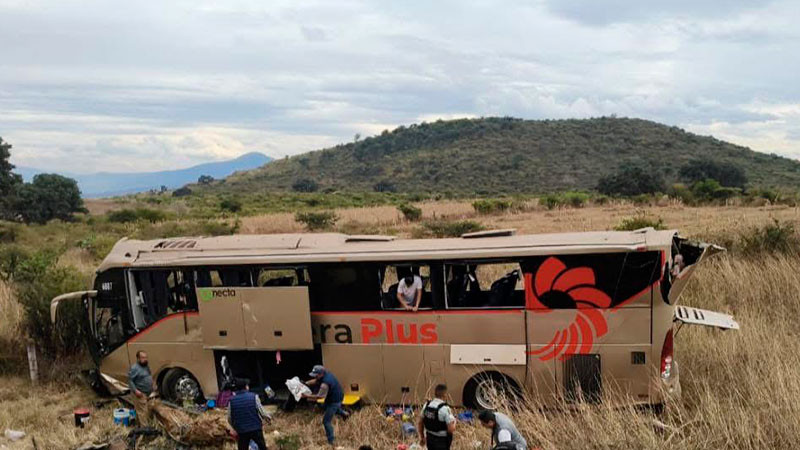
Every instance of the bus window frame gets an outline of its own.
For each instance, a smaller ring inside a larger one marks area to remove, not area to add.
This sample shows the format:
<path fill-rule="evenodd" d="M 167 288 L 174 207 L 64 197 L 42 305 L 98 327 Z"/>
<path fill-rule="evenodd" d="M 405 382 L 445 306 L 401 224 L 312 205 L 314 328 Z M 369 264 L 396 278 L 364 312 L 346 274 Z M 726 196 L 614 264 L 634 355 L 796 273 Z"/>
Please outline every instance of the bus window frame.
<path fill-rule="evenodd" d="M 442 261 L 443 279 L 444 286 L 443 287 L 445 310 L 452 310 L 456 311 L 467 310 L 523 310 L 527 307 L 524 300 L 525 284 L 525 278 L 522 269 L 522 264 L 520 259 L 497 258 L 492 258 L 488 259 L 474 259 L 452 260 Z M 517 269 L 521 280 L 523 284 L 523 301 L 520 306 L 495 306 L 473 307 L 458 307 L 449 305 L 449 295 L 447 287 L 447 270 L 448 266 L 457 265 L 469 265 L 476 266 L 490 264 L 502 264 L 504 263 L 508 264 L 512 263 L 517 265 Z"/>
<path fill-rule="evenodd" d="M 416 266 L 420 268 L 423 266 L 428 266 L 428 284 L 429 288 L 428 292 L 430 300 L 430 307 L 422 308 L 418 308 L 417 311 L 433 311 L 437 310 L 436 305 L 434 282 L 435 278 L 433 275 L 435 266 L 441 265 L 443 271 L 444 266 L 436 261 L 409 261 L 393 262 L 379 262 L 378 273 L 379 297 L 378 302 L 379 309 L 376 311 L 399 312 L 407 311 L 401 306 L 390 308 L 384 308 L 383 296 L 388 293 L 383 291 L 384 278 L 386 271 L 389 267 L 411 267 Z M 392 299 L 394 304 L 398 301 L 396 296 Z M 425 292 L 425 284 L 423 280 L 423 296 Z M 398 285 L 400 281 L 398 277 Z"/>

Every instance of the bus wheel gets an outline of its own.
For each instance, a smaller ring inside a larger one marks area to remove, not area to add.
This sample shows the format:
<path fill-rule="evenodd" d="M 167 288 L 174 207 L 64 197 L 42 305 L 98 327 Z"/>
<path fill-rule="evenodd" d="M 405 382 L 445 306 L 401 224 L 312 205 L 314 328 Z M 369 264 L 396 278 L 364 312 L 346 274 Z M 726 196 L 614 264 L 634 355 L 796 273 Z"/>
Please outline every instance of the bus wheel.
<path fill-rule="evenodd" d="M 202 398 L 202 391 L 198 381 L 187 371 L 183 369 L 176 368 L 170 370 L 163 377 L 161 389 L 161 393 L 167 400 L 179 403 L 187 399 L 197 401 Z"/>
<path fill-rule="evenodd" d="M 493 410 L 498 408 L 503 402 L 510 401 L 514 401 L 520 396 L 521 392 L 520 388 L 514 380 L 498 372 L 485 372 L 472 377 L 465 386 L 463 394 L 463 402 L 465 406 L 475 409 L 486 410 Z"/>

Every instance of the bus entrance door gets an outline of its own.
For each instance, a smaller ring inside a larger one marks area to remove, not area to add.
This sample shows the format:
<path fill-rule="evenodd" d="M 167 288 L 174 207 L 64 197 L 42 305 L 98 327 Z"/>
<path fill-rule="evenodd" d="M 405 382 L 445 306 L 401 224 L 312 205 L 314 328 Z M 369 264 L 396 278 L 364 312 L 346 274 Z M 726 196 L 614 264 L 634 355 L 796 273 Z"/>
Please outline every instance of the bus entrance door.
<path fill-rule="evenodd" d="M 244 326 L 246 348 L 252 350 L 309 350 L 313 348 L 311 321 L 308 287 L 304 286 L 274 286 L 270 287 L 249 288 L 242 289 L 242 314 Z"/>

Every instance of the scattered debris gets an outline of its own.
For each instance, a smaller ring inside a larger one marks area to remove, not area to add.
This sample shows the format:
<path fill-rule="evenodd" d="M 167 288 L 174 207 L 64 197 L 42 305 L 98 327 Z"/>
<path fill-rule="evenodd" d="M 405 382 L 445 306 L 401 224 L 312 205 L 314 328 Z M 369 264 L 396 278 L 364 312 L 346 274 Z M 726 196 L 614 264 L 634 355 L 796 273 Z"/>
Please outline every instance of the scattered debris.
<path fill-rule="evenodd" d="M 25 437 L 26 433 L 24 431 L 20 431 L 16 430 L 6 429 L 4 434 L 6 438 L 12 441 L 17 441 Z"/>
<path fill-rule="evenodd" d="M 225 412 L 218 410 L 211 410 L 201 415 L 193 414 L 181 408 L 177 408 L 157 400 L 150 403 L 150 411 L 154 418 L 163 426 L 166 433 L 173 440 L 184 445 L 200 445 L 221 447 L 224 442 L 232 439 L 232 431 L 229 427 Z"/>

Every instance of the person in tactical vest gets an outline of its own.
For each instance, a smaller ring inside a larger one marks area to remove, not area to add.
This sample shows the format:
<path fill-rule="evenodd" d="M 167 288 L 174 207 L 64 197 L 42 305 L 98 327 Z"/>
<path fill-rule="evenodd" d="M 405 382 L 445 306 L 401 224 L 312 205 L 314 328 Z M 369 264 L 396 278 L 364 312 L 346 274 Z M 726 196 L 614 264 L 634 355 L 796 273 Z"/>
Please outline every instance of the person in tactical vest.
<path fill-rule="evenodd" d="M 334 430 L 331 422 L 334 416 L 338 415 L 344 419 L 348 418 L 349 414 L 342 409 L 342 404 L 344 397 L 344 391 L 341 385 L 334 375 L 321 365 L 315 365 L 310 374 L 314 378 L 305 383 L 309 385 L 319 384 L 319 389 L 316 394 L 303 394 L 303 397 L 312 400 L 324 399 L 325 412 L 323 418 L 323 425 L 329 444 L 333 445 L 334 441 Z"/>
<path fill-rule="evenodd" d="M 237 440 L 238 450 L 248 450 L 251 440 L 257 445 L 259 450 L 267 450 L 267 446 L 265 442 L 262 430 L 262 419 L 271 420 L 271 417 L 265 412 L 257 395 L 249 391 L 249 380 L 244 379 L 240 379 L 239 384 L 242 388 L 230 399 L 228 411 L 228 421 L 235 431 L 237 435 Z"/>
<path fill-rule="evenodd" d="M 434 450 L 449 450 L 451 446 L 456 424 L 456 419 L 446 401 L 447 388 L 444 384 L 440 384 L 435 387 L 434 394 L 435 398 L 427 402 L 423 407 L 418 426 L 421 445 L 425 446 L 429 449 Z"/>

